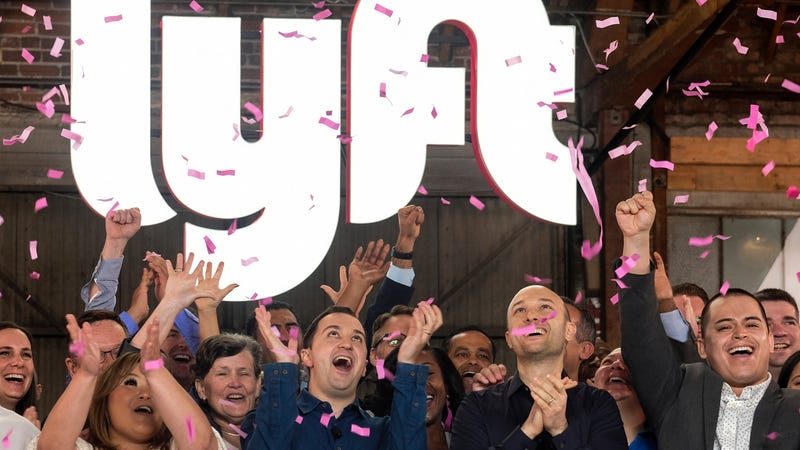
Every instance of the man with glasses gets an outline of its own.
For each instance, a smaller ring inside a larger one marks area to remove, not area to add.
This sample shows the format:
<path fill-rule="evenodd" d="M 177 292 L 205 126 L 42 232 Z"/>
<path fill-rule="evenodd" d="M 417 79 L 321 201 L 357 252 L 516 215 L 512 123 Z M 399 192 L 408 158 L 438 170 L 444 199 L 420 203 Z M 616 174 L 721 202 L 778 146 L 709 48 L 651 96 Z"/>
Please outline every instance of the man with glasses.
<path fill-rule="evenodd" d="M 98 345 L 101 353 L 101 359 L 100 366 L 101 370 L 105 370 L 117 357 L 121 346 L 123 342 L 127 337 L 127 333 L 123 323 L 117 314 L 109 311 L 101 310 L 88 310 L 81 314 L 77 319 L 79 326 L 81 326 L 85 323 L 91 323 L 94 340 Z M 78 368 L 78 363 L 70 356 L 65 359 L 69 380 L 72 377 Z"/>

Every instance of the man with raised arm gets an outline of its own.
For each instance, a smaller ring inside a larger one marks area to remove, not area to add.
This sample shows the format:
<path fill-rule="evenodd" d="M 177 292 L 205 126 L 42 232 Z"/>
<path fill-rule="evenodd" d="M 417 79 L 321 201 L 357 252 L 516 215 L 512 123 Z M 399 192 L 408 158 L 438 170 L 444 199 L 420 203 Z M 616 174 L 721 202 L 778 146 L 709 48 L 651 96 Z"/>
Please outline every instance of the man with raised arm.
<path fill-rule="evenodd" d="M 568 378 L 564 370 L 564 358 L 567 342 L 575 337 L 576 327 L 570 320 L 563 299 L 548 288 L 533 285 L 522 289 L 512 298 L 507 311 L 506 342 L 516 355 L 518 372 L 508 381 L 471 394 L 460 405 L 454 423 L 451 448 L 461 450 L 511 449 L 589 448 L 609 450 L 628 448 L 626 437 L 617 406 L 611 396 L 606 392 Z"/>
<path fill-rule="evenodd" d="M 425 426 L 427 366 L 414 364 L 419 352 L 428 344 L 430 337 L 442 324 L 441 310 L 422 301 L 415 311 L 408 335 L 399 349 L 397 371 L 394 375 L 394 394 L 391 416 L 382 418 L 371 417 L 359 405 L 356 399 L 356 387 L 366 368 L 367 356 L 366 337 L 362 325 L 349 308 L 332 306 L 316 317 L 306 330 L 305 345 L 298 356 L 296 335 L 291 337 L 288 348 L 271 331 L 269 314 L 260 306 L 256 313 L 260 332 L 273 350 L 279 362 L 264 365 L 264 382 L 256 412 L 250 415 L 243 426 L 246 437 L 245 449 L 363 449 L 426 450 Z M 309 389 L 298 391 L 297 368 L 298 360 L 309 368 Z"/>
<path fill-rule="evenodd" d="M 622 351 L 632 373 L 634 385 L 649 423 L 657 433 L 659 450 L 680 449 L 800 449 L 800 434 L 798 430 L 798 410 L 800 406 L 800 392 L 780 389 L 768 372 L 770 354 L 773 348 L 773 340 L 763 308 L 752 295 L 741 289 L 731 289 L 711 299 L 703 310 L 697 344 L 699 354 L 707 363 L 679 364 L 671 354 L 670 344 L 658 317 L 658 307 L 650 261 L 650 232 L 656 212 L 651 192 L 642 192 L 617 204 L 616 219 L 624 238 L 622 271 L 627 271 L 622 280 L 629 287 L 620 291 Z"/>

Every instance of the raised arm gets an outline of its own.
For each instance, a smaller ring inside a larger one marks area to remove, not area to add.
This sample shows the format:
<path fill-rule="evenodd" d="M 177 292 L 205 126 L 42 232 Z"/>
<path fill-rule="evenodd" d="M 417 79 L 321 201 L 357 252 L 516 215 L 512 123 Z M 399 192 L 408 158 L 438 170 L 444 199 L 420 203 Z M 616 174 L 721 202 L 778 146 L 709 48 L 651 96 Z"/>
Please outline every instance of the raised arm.
<path fill-rule="evenodd" d="M 224 297 L 217 296 L 215 297 L 201 297 L 195 300 L 198 312 L 199 324 L 199 338 L 200 342 L 209 337 L 220 334 L 217 311 L 218 307 L 221 303 Z M 220 262 L 215 272 L 212 275 L 212 264 L 207 262 L 204 277 L 198 284 L 199 289 L 213 291 L 218 287 L 224 268 L 224 262 Z"/>
<path fill-rule="evenodd" d="M 389 263 L 386 259 L 391 247 L 381 239 L 376 242 L 372 241 L 367 244 L 366 252 L 361 246 L 357 249 L 354 257 L 349 267 L 349 279 L 341 294 L 336 302 L 336 306 L 344 306 L 359 314 L 364 303 L 365 297 L 369 290 L 384 278 L 389 268 Z"/>

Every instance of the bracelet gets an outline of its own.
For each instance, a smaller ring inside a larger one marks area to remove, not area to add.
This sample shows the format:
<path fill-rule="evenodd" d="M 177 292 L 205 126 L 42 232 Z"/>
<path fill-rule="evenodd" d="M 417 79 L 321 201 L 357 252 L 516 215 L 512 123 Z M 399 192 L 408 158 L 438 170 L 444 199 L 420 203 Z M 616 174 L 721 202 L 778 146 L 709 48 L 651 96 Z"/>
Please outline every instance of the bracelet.
<path fill-rule="evenodd" d="M 413 252 L 401 252 L 396 249 L 393 245 L 392 250 L 392 258 L 394 258 L 404 260 L 412 260 L 413 258 Z"/>

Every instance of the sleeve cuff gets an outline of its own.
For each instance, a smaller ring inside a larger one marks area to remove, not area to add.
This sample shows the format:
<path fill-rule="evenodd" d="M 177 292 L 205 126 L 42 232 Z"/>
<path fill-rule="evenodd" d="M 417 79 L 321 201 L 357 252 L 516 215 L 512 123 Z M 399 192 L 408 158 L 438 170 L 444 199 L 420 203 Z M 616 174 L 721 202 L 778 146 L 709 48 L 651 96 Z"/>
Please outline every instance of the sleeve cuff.
<path fill-rule="evenodd" d="M 667 336 L 672 339 L 681 342 L 687 342 L 689 339 L 689 334 L 691 330 L 689 325 L 685 320 L 678 309 L 669 312 L 660 314 L 660 318 Z"/>
<path fill-rule="evenodd" d="M 126 310 L 118 315 L 125 325 L 128 331 L 129 336 L 133 336 L 139 331 L 139 326 L 133 318 L 129 314 Z"/>
<path fill-rule="evenodd" d="M 413 285 L 413 281 L 415 276 L 414 268 L 401 268 L 391 264 L 386 276 L 390 279 L 396 282 L 404 285 L 410 287 Z"/>

